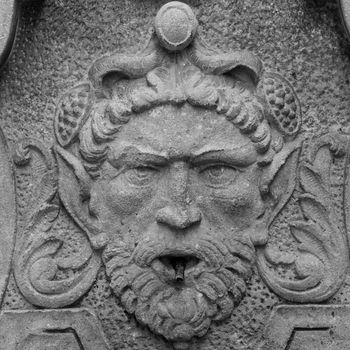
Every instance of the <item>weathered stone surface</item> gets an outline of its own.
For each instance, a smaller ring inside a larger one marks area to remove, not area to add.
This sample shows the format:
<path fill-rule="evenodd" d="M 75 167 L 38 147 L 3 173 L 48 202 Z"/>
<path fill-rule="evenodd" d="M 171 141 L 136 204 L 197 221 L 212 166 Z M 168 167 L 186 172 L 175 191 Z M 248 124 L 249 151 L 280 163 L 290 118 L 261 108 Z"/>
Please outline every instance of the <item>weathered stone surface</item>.
<path fill-rule="evenodd" d="M 65 320 L 66 311 L 40 309 L 87 307 L 95 312 L 105 335 L 111 349 L 257 349 L 266 347 L 263 329 L 273 307 L 286 300 L 295 303 L 346 303 L 348 299 L 348 182 L 345 175 L 348 165 L 347 111 L 349 106 L 346 75 L 348 71 L 347 43 L 341 32 L 335 6 L 330 1 L 316 5 L 312 2 L 214 1 L 180 3 L 148 2 L 69 2 L 51 0 L 24 8 L 20 36 L 14 55 L 0 82 L 2 122 L 13 149 L 13 159 L 16 164 L 18 214 L 16 244 L 12 273 L 4 272 L 4 281 L 8 283 L 2 306 L 4 310 L 29 309 L 22 322 L 26 323 L 42 314 L 45 320 Z M 91 331 L 35 332 L 25 337 L 19 348 L 104 348 L 89 338 Z M 299 348 L 305 342 L 318 348 L 325 340 L 330 349 L 346 347 L 347 343 L 332 337 L 321 327 L 309 333 L 297 325 L 287 348 Z M 317 308 L 304 307 L 315 320 L 323 317 Z M 86 315 L 84 311 L 73 328 L 78 327 Z M 133 48 L 147 42 L 138 52 Z M 17 315 L 10 310 L 3 315 Z"/>

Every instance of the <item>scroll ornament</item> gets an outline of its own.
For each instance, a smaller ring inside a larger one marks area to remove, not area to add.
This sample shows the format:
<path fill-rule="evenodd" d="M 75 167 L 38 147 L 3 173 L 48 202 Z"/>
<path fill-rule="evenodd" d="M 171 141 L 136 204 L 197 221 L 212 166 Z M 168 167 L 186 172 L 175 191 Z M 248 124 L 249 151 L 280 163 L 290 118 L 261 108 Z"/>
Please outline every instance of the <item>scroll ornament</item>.
<path fill-rule="evenodd" d="M 298 251 L 292 258 L 288 257 L 283 266 L 294 266 L 296 279 L 284 279 L 272 271 L 271 266 L 279 266 L 273 256 L 264 248 L 258 249 L 258 265 L 260 274 L 265 282 L 273 291 L 284 299 L 299 303 L 318 303 L 326 300 L 333 296 L 343 283 L 345 278 L 348 266 L 349 252 L 344 220 L 340 220 L 335 210 L 336 204 L 331 186 L 331 180 L 334 158 L 343 159 L 343 164 L 345 164 L 348 145 L 346 138 L 338 134 L 328 134 L 313 140 L 310 147 L 308 157 L 300 166 L 299 173 L 299 179 L 302 192 L 297 198 L 302 212 L 302 219 L 290 223 L 290 232 L 298 244 Z"/>
<path fill-rule="evenodd" d="M 73 303 L 89 289 L 95 279 L 100 263 L 98 256 L 93 252 L 85 239 L 75 239 L 75 249 L 70 249 L 70 254 L 66 256 L 67 246 L 71 241 L 71 231 L 56 226 L 61 210 L 60 202 L 57 198 L 57 166 L 52 151 L 47 149 L 40 141 L 33 139 L 25 139 L 18 143 L 14 156 L 14 160 L 18 167 L 28 166 L 31 161 L 31 152 L 38 154 L 46 169 L 34 192 L 35 201 L 32 205 L 33 212 L 29 215 L 24 231 L 19 233 L 15 254 L 15 275 L 18 287 L 29 302 L 34 305 L 55 308 L 62 307 Z"/>

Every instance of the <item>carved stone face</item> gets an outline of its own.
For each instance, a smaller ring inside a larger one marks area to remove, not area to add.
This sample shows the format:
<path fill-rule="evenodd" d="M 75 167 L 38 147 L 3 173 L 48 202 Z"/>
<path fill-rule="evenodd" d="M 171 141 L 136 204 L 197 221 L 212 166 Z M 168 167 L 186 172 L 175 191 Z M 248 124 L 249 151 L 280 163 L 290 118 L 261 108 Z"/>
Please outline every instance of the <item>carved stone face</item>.
<path fill-rule="evenodd" d="M 27 252 L 19 257 L 15 271 L 20 290 L 36 306 L 64 307 L 78 300 L 93 284 L 102 259 L 112 289 L 127 311 L 153 332 L 171 341 L 176 349 L 188 348 L 192 339 L 206 334 L 212 322 L 229 317 L 242 298 L 256 258 L 263 278 L 269 286 L 279 286 L 283 293 L 289 285 L 271 273 L 262 251 L 268 240 L 268 227 L 287 202 L 294 191 L 300 143 L 296 136 L 301 124 L 301 108 L 290 84 L 276 74 L 264 73 L 260 59 L 246 52 L 219 55 L 207 48 L 196 35 L 196 19 L 190 8 L 176 2 L 166 6 L 164 13 L 170 9 L 185 16 L 184 21 L 168 23 L 161 15 L 157 17 L 155 30 L 146 49 L 135 56 L 114 55 L 101 58 L 94 63 L 88 74 L 89 82 L 78 85 L 66 93 L 58 104 L 55 120 L 56 143 L 54 147 L 58 169 L 57 194 L 70 216 L 86 235 L 87 241 L 82 260 L 78 251 L 74 266 L 80 270 L 72 279 L 51 283 L 53 266 L 61 267 L 61 262 L 47 263 L 47 254 L 40 260 L 36 251 L 42 241 L 32 243 L 30 234 L 23 244 Z M 53 210 L 53 206 L 43 206 L 46 211 Z M 172 41 L 172 33 L 176 33 L 176 41 Z M 57 168 L 52 165 L 52 177 Z M 47 202 L 54 198 L 54 190 Z"/>
<path fill-rule="evenodd" d="M 138 320 L 172 341 L 188 340 L 194 336 L 201 336 L 206 332 L 212 319 L 219 320 L 230 315 L 235 304 L 239 302 L 245 289 L 245 281 L 249 276 L 255 253 L 250 237 L 254 232 L 257 219 L 263 215 L 264 207 L 259 188 L 259 174 L 256 151 L 251 141 L 222 116 L 215 112 L 186 105 L 180 106 L 162 106 L 133 116 L 109 145 L 108 159 L 102 166 L 100 176 L 92 185 L 89 209 L 91 215 L 97 217 L 103 230 L 109 237 L 110 242 L 104 252 L 104 260 L 114 290 L 129 312 L 135 313 Z"/>
<path fill-rule="evenodd" d="M 348 146 L 348 141 L 329 135 L 317 141 L 315 147 L 309 139 L 299 167 L 302 137 L 298 135 L 302 122 L 301 108 L 292 86 L 278 74 L 264 71 L 261 60 L 246 51 L 221 54 L 208 48 L 196 32 L 198 23 L 192 10 L 180 2 L 168 2 L 156 16 L 154 31 L 146 48 L 135 55 L 113 54 L 96 60 L 88 72 L 88 79 L 66 92 L 58 102 L 55 118 L 55 143 L 51 152 L 39 142 L 27 138 L 19 145 L 14 157 L 21 166 L 28 164 L 30 150 L 37 151 L 47 167 L 34 193 L 34 213 L 25 214 L 17 237 L 13 270 L 17 285 L 25 299 L 33 305 L 51 309 L 90 304 L 99 313 L 100 306 L 114 299 L 92 287 L 103 261 L 113 291 L 128 312 L 153 332 L 172 342 L 176 350 L 199 347 L 192 339 L 206 334 L 211 323 L 229 317 L 242 298 L 256 258 L 258 272 L 268 287 L 281 297 L 294 303 L 326 302 L 341 286 L 347 273 L 349 256 L 347 239 L 340 221 L 339 208 L 333 201 L 335 197 L 343 201 L 337 175 L 347 163 L 347 155 L 342 164 L 331 156 L 347 153 L 337 143 Z M 272 232 L 272 244 L 268 244 L 268 230 L 292 197 L 290 219 L 279 221 Z M 116 339 L 119 334 L 104 313 L 102 308 L 102 320 L 109 336 Z M 213 335 L 209 342 L 215 343 L 220 332 Z M 77 226 L 64 223 L 72 218 Z M 25 188 L 27 174 L 19 188 Z M 34 174 L 42 174 L 41 165 Z M 287 236 L 289 229 L 295 244 Z M 96 296 L 101 302 L 91 302 Z M 100 339 L 98 349 L 104 348 Z"/>

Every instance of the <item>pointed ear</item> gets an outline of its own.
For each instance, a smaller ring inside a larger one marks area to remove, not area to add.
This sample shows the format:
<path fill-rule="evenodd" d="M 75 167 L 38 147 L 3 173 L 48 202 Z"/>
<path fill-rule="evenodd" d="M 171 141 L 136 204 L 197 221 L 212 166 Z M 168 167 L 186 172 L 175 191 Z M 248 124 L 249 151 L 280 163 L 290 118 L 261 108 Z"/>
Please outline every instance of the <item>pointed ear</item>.
<path fill-rule="evenodd" d="M 71 153 L 59 146 L 55 146 L 55 151 L 58 167 L 58 190 L 61 201 L 68 212 L 81 229 L 86 233 L 93 247 L 97 249 L 102 247 L 106 242 L 106 238 L 100 228 L 96 219 L 90 215 L 88 205 L 91 187 L 93 181 L 78 158 Z"/>
<path fill-rule="evenodd" d="M 265 196 L 267 203 L 268 210 L 267 215 L 267 228 L 271 225 L 274 219 L 287 203 L 291 196 L 296 186 L 297 178 L 298 161 L 302 143 L 298 138 L 292 142 L 287 143 L 274 157 L 271 163 L 264 168 L 261 183 L 261 191 Z"/>

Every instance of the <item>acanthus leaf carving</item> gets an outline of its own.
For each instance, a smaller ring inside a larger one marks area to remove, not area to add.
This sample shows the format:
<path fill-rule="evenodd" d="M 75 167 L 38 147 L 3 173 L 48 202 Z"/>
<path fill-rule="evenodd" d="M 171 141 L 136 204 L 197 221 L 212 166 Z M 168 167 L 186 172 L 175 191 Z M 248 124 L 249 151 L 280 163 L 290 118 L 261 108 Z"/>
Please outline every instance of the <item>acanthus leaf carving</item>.
<path fill-rule="evenodd" d="M 340 223 L 335 211 L 331 188 L 331 169 L 334 156 L 341 157 L 346 154 L 347 141 L 339 135 L 326 135 L 316 140 L 309 151 L 309 159 L 303 162 L 300 167 L 299 174 L 300 184 L 302 191 L 298 198 L 303 218 L 290 223 L 290 230 L 298 245 L 298 253 L 289 261 L 289 265 L 294 265 L 296 277 L 295 279 L 284 279 L 273 272 L 274 260 L 269 258 L 263 248 L 258 256 L 258 264 L 260 273 L 263 279 L 272 290 L 284 299 L 300 303 L 317 303 L 328 299 L 336 293 L 344 281 L 348 265 L 349 256 L 347 239 L 344 224 Z M 272 268 L 268 266 L 267 261 L 272 264 Z"/>
<path fill-rule="evenodd" d="M 56 163 L 51 150 L 47 151 L 46 147 L 39 140 L 26 139 L 18 144 L 14 157 L 16 162 L 19 166 L 28 165 L 30 161 L 30 150 L 35 151 L 41 155 L 42 160 L 46 166 L 46 170 L 40 180 L 34 194 L 35 202 L 32 202 L 33 212 L 28 218 L 24 231 L 20 233 L 15 252 L 15 267 L 14 272 L 18 287 L 27 300 L 34 305 L 41 306 L 61 307 L 71 304 L 82 296 L 91 286 L 96 276 L 100 263 L 98 256 L 93 252 L 85 239 L 75 243 L 76 247 L 70 254 L 64 253 L 63 247 L 69 243 L 70 229 L 63 230 L 56 226 L 61 211 L 59 202 L 57 198 L 57 172 Z"/>

